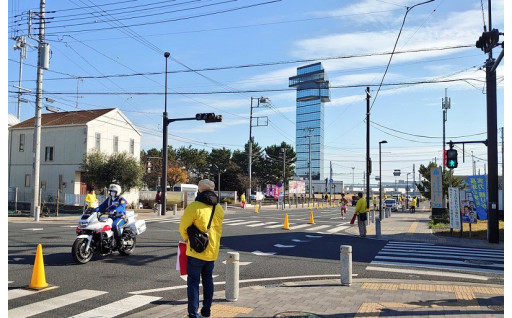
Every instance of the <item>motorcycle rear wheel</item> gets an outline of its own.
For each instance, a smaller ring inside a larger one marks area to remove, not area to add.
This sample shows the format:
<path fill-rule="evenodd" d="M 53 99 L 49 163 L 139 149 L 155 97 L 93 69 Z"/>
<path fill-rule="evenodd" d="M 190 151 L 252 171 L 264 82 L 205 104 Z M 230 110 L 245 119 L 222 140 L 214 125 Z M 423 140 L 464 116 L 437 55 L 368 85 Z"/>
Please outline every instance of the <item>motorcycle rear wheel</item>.
<path fill-rule="evenodd" d="M 72 247 L 72 255 L 75 262 L 80 264 L 84 264 L 90 261 L 93 255 L 92 249 L 90 247 L 88 252 L 85 251 L 86 245 L 87 247 L 88 240 L 84 238 L 79 238 L 81 239 L 76 239 Z"/>
<path fill-rule="evenodd" d="M 134 249 L 135 249 L 136 243 L 136 238 L 137 237 L 133 236 L 127 241 L 131 241 L 131 245 L 126 245 L 119 248 L 119 253 L 124 256 L 130 255 L 132 254 Z M 123 242 L 125 239 L 127 238 L 123 238 Z"/>

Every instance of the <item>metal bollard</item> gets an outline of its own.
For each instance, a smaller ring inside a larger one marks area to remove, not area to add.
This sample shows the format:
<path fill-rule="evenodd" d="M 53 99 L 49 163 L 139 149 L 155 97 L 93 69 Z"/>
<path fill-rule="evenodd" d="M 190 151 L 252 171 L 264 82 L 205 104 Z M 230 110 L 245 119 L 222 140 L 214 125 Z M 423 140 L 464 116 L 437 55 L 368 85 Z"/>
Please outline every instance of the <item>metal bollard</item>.
<path fill-rule="evenodd" d="M 173 215 L 176 215 L 177 209 L 177 204 L 174 204 L 173 207 Z"/>
<path fill-rule="evenodd" d="M 352 246 L 348 245 L 341 245 L 340 248 L 340 254 L 341 276 L 340 274 L 341 281 L 341 285 L 344 286 L 351 286 L 352 280 Z"/>
<path fill-rule="evenodd" d="M 228 252 L 228 258 L 226 261 L 226 281 L 225 296 L 227 301 L 237 301 L 239 294 L 239 252 Z"/>
<path fill-rule="evenodd" d="M 157 204 L 157 215 L 160 216 L 162 215 L 162 204 Z"/>
<path fill-rule="evenodd" d="M 225 202 L 223 203 L 224 207 L 223 205 L 223 209 L 226 213 L 227 209 L 227 202 Z"/>

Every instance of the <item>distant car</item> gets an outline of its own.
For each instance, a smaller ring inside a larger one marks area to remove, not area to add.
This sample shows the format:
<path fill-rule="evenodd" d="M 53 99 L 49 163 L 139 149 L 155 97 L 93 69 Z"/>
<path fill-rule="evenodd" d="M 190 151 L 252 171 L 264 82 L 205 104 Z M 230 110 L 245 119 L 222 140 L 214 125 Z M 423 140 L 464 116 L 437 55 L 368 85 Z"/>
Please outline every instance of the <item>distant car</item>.
<path fill-rule="evenodd" d="M 257 200 L 256 199 L 256 192 L 252 192 L 250 196 L 250 200 L 253 201 Z"/>
<path fill-rule="evenodd" d="M 384 208 L 391 208 L 391 211 L 398 211 L 398 205 L 396 200 L 394 199 L 386 199 L 384 202 Z"/>

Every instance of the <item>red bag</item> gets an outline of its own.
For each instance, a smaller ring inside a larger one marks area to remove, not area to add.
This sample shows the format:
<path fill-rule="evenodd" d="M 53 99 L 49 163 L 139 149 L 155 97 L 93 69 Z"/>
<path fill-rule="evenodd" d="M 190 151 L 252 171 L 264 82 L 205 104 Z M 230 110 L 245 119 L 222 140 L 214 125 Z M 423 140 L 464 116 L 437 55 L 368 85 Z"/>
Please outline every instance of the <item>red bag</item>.
<path fill-rule="evenodd" d="M 354 213 L 354 214 L 350 222 L 350 224 L 354 224 L 355 220 L 357 216 L 358 215 Z"/>
<path fill-rule="evenodd" d="M 180 275 L 187 275 L 187 257 L 186 252 L 187 244 L 184 242 L 179 241 L 178 245 L 177 260 L 176 266 L 176 270 L 180 271 Z"/>

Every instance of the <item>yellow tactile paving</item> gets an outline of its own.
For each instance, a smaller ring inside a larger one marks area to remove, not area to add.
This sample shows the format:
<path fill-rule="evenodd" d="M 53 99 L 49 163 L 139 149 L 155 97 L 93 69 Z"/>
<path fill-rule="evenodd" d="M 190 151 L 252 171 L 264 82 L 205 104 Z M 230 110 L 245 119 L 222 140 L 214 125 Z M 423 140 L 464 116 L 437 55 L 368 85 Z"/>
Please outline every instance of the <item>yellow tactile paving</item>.
<path fill-rule="evenodd" d="M 407 232 L 407 234 L 414 234 L 416 231 L 416 229 L 419 223 L 417 222 L 413 222 L 409 228 Z"/>
<path fill-rule="evenodd" d="M 214 304 L 211 308 L 211 317 L 226 318 L 235 317 L 240 314 L 247 314 L 254 310 L 253 309 L 253 308 L 244 307 L 232 306 L 220 304 Z"/>

